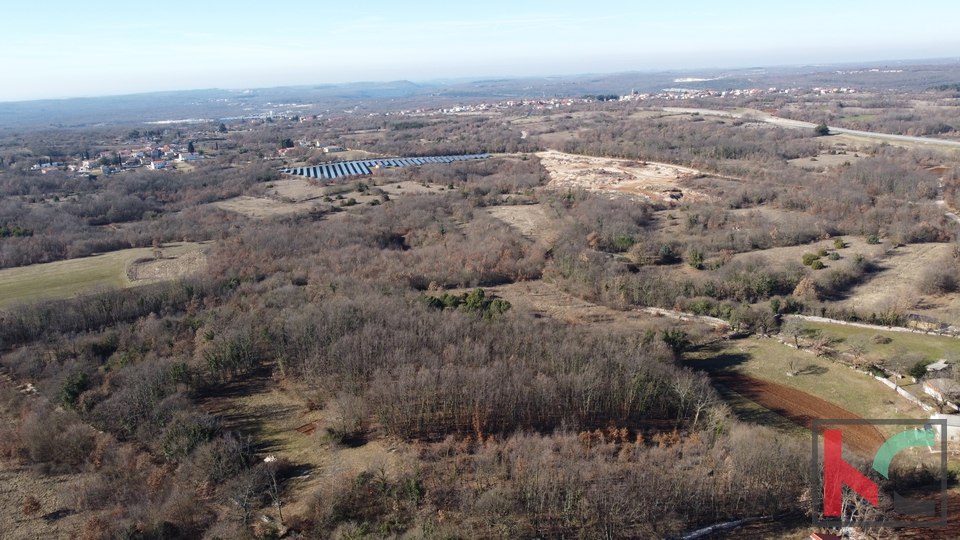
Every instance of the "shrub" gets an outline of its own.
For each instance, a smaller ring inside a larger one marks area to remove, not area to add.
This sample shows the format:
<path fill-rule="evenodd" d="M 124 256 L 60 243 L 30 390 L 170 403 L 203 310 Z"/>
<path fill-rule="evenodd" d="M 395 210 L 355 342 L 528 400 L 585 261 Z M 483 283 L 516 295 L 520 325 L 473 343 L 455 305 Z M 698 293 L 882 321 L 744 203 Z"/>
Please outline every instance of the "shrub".
<path fill-rule="evenodd" d="M 828 259 L 832 261 L 835 261 L 840 259 L 840 255 L 836 252 L 832 252 L 828 254 Z"/>
<path fill-rule="evenodd" d="M 888 344 L 892 342 L 892 339 L 888 337 L 881 334 L 875 334 L 871 339 L 873 343 L 878 344 Z"/>
<path fill-rule="evenodd" d="M 692 248 L 687 251 L 686 257 L 688 264 L 692 267 L 699 270 L 703 268 L 704 264 L 704 255 L 702 250 L 696 248 Z"/>
<path fill-rule="evenodd" d="M 811 269 L 815 270 L 819 270 L 825 268 L 825 266 L 823 262 L 819 260 L 815 260 L 810 264 Z"/>
<path fill-rule="evenodd" d="M 932 362 L 929 360 L 920 360 L 908 369 L 906 373 L 910 376 L 914 378 L 919 379 L 926 375 L 927 371 L 927 366 Z"/>
<path fill-rule="evenodd" d="M 921 273 L 917 282 L 917 287 L 920 292 L 926 294 L 945 294 L 953 292 L 960 288 L 960 283 L 958 283 L 958 271 L 956 267 L 948 262 L 943 261 L 925 268 Z"/>
<path fill-rule="evenodd" d="M 811 266 L 813 262 L 818 260 L 819 256 L 815 254 L 804 254 L 802 257 L 802 261 L 805 266 Z"/>
<path fill-rule="evenodd" d="M 823 257 L 828 255 L 828 251 L 824 249 L 820 249 L 817 253 L 817 254 L 819 257 Z"/>
<path fill-rule="evenodd" d="M 876 245 L 880 243 L 879 237 L 876 235 L 871 235 L 866 238 L 866 242 L 867 244 Z"/>
<path fill-rule="evenodd" d="M 837 249 L 842 249 L 846 247 L 845 243 L 841 237 L 837 237 L 834 241 L 834 247 Z"/>
<path fill-rule="evenodd" d="M 220 434 L 220 423 L 216 418 L 204 413 L 193 413 L 179 412 L 165 428 L 160 447 L 161 451 L 167 460 L 176 462 L 192 453 L 198 446 L 211 441 Z"/>
<path fill-rule="evenodd" d="M 674 262 L 676 257 L 672 249 L 669 245 L 663 245 L 660 249 L 658 253 L 661 262 L 665 264 L 670 264 Z"/>

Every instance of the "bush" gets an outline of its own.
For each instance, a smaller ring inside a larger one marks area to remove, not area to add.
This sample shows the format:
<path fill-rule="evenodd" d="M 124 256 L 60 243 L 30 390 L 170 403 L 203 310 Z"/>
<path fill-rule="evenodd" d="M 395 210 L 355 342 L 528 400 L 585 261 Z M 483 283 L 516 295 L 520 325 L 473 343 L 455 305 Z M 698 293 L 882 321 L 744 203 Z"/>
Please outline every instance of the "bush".
<path fill-rule="evenodd" d="M 836 252 L 832 252 L 828 254 L 828 259 L 832 261 L 835 261 L 840 259 L 840 255 Z"/>
<path fill-rule="evenodd" d="M 702 250 L 696 248 L 692 248 L 687 251 L 686 258 L 689 265 L 694 268 L 699 270 L 703 268 L 704 264 L 704 255 Z"/>
<path fill-rule="evenodd" d="M 828 255 L 828 251 L 824 249 L 820 249 L 817 253 L 817 254 L 819 257 L 823 257 Z"/>
<path fill-rule="evenodd" d="M 837 237 L 834 241 L 834 247 L 837 249 L 842 249 L 846 247 L 845 243 L 841 237 Z"/>
<path fill-rule="evenodd" d="M 926 367 L 933 362 L 929 360 L 920 360 L 912 366 L 907 370 L 906 374 L 916 379 L 920 379 L 926 375 L 927 371 Z"/>
<path fill-rule="evenodd" d="M 871 235 L 866 238 L 866 242 L 867 244 L 876 245 L 880 243 L 879 237 L 876 235 Z"/>
<path fill-rule="evenodd" d="M 815 270 L 819 270 L 825 268 L 825 266 L 822 261 L 818 260 L 814 260 L 810 265 L 811 269 Z"/>
<path fill-rule="evenodd" d="M 960 286 L 958 282 L 958 270 L 955 265 L 945 261 L 942 261 L 924 269 L 921 273 L 917 282 L 917 287 L 920 292 L 926 294 L 945 294 L 957 291 Z"/>
<path fill-rule="evenodd" d="M 169 461 L 176 462 L 187 456 L 201 445 L 211 441 L 220 434 L 221 427 L 219 422 L 216 418 L 205 413 L 193 413 L 179 412 L 165 428 L 160 448 L 165 457 Z"/>
<path fill-rule="evenodd" d="M 802 261 L 803 265 L 808 266 L 812 266 L 813 262 L 818 260 L 819 256 L 815 254 L 804 254 L 802 257 Z"/>

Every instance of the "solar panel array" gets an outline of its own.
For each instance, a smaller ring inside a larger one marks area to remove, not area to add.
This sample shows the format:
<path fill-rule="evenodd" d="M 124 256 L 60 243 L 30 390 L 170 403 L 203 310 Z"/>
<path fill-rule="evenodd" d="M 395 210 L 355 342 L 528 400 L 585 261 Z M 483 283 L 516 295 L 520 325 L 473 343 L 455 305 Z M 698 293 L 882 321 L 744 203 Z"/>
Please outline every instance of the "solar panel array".
<path fill-rule="evenodd" d="M 406 158 L 377 159 L 339 162 L 313 166 L 283 169 L 285 173 L 304 176 L 312 178 L 331 179 L 353 176 L 368 175 L 372 174 L 370 169 L 377 166 L 386 167 L 398 167 L 415 166 L 430 163 L 448 163 L 490 158 L 490 154 L 479 154 L 475 155 L 447 156 Z"/>

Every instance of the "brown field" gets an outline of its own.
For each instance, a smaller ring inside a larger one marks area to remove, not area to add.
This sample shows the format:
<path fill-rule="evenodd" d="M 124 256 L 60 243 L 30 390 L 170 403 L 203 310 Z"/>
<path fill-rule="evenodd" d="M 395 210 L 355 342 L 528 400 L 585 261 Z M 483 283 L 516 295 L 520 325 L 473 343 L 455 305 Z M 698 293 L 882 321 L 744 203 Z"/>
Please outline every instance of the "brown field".
<path fill-rule="evenodd" d="M 878 263 L 879 271 L 873 273 L 867 282 L 854 288 L 849 299 L 840 304 L 862 312 L 881 311 L 896 306 L 914 313 L 922 313 L 955 324 L 960 323 L 960 294 L 952 294 L 936 296 L 922 295 L 916 290 L 915 284 L 918 278 L 930 263 L 949 255 L 952 248 L 951 244 L 917 244 L 902 246 L 889 251 Z"/>
<path fill-rule="evenodd" d="M 815 162 L 808 157 L 789 160 L 789 164 L 802 168 L 815 170 L 823 168 L 836 167 L 846 163 L 852 164 L 866 158 L 865 154 L 860 154 L 853 149 L 845 150 L 848 154 L 830 154 L 827 152 L 822 152 L 815 158 Z"/>
<path fill-rule="evenodd" d="M 760 250 L 737 254 L 734 259 L 748 259 L 761 257 L 774 269 L 783 270 L 793 263 L 802 264 L 802 255 L 809 253 L 816 253 L 820 250 L 837 251 L 841 258 L 836 261 L 829 260 L 825 257 L 820 258 L 826 267 L 816 272 L 824 272 L 833 267 L 840 266 L 846 266 L 856 254 L 861 254 L 870 259 L 880 258 L 889 247 L 887 244 L 869 245 L 863 238 L 848 236 L 842 238 L 848 247 L 838 250 L 834 248 L 833 239 L 819 241 L 803 245 Z"/>
<path fill-rule="evenodd" d="M 786 386 L 741 374 L 729 372 L 711 373 L 711 378 L 717 383 L 786 418 L 797 424 L 809 429 L 814 419 L 862 419 L 862 417 L 825 400 Z M 865 456 L 873 456 L 887 439 L 875 426 L 849 426 L 845 428 L 844 443 Z"/>
<path fill-rule="evenodd" d="M 360 206 L 381 197 L 368 191 L 363 193 L 354 192 L 350 187 L 337 186 L 327 187 L 314 184 L 301 177 L 285 177 L 284 179 L 273 182 L 265 190 L 265 197 L 239 196 L 210 204 L 222 209 L 238 213 L 252 218 L 261 219 L 307 212 L 314 210 L 327 210 L 333 207 L 339 207 L 340 199 L 329 202 L 322 202 L 325 195 L 333 197 L 338 193 L 346 199 L 354 198 Z M 439 185 L 425 185 L 410 181 L 379 185 L 377 177 L 363 177 L 361 181 L 368 185 L 377 187 L 392 197 L 407 195 L 439 193 L 447 188 Z"/>
<path fill-rule="evenodd" d="M 253 218 L 266 218 L 309 211 L 317 204 L 313 201 L 294 203 L 289 203 L 274 199 L 248 196 L 239 196 L 233 198 L 211 203 L 218 208 L 238 213 Z"/>
<path fill-rule="evenodd" d="M 158 281 L 174 279 L 178 277 L 190 275 L 200 271 L 206 267 L 207 261 L 206 255 L 201 251 L 194 251 L 179 255 L 171 256 L 141 263 L 133 263 L 127 270 L 127 276 L 131 282 L 144 281 Z"/>
<path fill-rule="evenodd" d="M 591 191 L 631 194 L 652 200 L 665 202 L 680 201 L 690 201 L 697 202 L 709 200 L 708 195 L 687 189 L 683 181 L 700 175 L 700 171 L 680 166 L 658 163 L 574 155 L 551 151 L 537 153 L 542 165 L 549 171 L 551 179 L 547 187 L 553 189 L 585 189 Z"/>
<path fill-rule="evenodd" d="M 519 205 L 515 206 L 502 206 L 490 207 L 486 209 L 489 214 L 511 226 L 524 236 L 534 240 L 547 239 L 551 234 L 551 220 L 540 205 Z"/>
<path fill-rule="evenodd" d="M 627 331 L 635 334 L 650 329 L 658 330 L 666 326 L 680 327 L 689 333 L 692 340 L 705 339 L 713 335 L 714 330 L 712 326 L 704 322 L 696 321 L 680 321 L 659 316 L 634 309 L 621 311 L 593 303 L 564 292 L 552 283 L 541 280 L 532 280 L 510 284 L 483 288 L 486 292 L 509 301 L 514 309 L 532 314 L 536 317 L 547 317 L 570 324 L 583 325 L 605 332 L 615 331 L 620 332 Z M 459 294 L 470 290 L 449 290 L 449 294 Z"/>

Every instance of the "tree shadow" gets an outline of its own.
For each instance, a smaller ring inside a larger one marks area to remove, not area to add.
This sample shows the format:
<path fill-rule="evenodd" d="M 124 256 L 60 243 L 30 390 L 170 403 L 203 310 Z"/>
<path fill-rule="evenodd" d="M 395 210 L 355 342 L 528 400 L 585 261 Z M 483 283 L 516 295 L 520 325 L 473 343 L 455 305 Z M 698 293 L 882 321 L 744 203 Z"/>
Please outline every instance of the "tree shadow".
<path fill-rule="evenodd" d="M 822 366 L 818 366 L 813 364 L 809 364 L 799 369 L 794 372 L 794 376 L 807 375 L 821 375 L 825 374 L 829 372 L 829 368 Z"/>
<path fill-rule="evenodd" d="M 748 361 L 751 357 L 748 353 L 731 351 L 729 342 L 723 343 L 717 343 L 702 347 L 698 351 L 704 357 L 696 358 L 689 358 L 683 363 L 690 367 L 710 372 L 715 371 L 728 370 L 732 370 Z"/>

